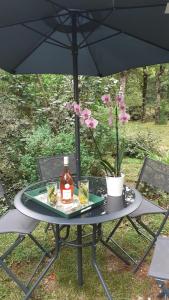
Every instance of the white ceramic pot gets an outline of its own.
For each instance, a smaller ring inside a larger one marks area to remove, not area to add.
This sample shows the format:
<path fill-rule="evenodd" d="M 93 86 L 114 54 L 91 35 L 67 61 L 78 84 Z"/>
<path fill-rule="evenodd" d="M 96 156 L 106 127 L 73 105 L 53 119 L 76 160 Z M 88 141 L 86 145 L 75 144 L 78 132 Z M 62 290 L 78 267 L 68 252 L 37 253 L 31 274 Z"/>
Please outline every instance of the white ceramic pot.
<path fill-rule="evenodd" d="M 107 187 L 107 194 L 110 196 L 121 196 L 122 194 L 124 182 L 125 175 L 123 174 L 119 177 L 106 177 Z"/>

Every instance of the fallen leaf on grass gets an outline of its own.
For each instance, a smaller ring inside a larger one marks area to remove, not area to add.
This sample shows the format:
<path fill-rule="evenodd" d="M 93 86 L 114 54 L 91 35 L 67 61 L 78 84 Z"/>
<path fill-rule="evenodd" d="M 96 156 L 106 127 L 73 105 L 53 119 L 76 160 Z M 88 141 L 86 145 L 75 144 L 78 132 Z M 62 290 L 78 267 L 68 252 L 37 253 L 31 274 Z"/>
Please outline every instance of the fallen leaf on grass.
<path fill-rule="evenodd" d="M 58 282 L 57 275 L 53 272 L 43 279 L 41 286 L 43 286 L 43 289 L 47 291 L 51 291 L 49 292 L 55 291 L 58 286 Z"/>

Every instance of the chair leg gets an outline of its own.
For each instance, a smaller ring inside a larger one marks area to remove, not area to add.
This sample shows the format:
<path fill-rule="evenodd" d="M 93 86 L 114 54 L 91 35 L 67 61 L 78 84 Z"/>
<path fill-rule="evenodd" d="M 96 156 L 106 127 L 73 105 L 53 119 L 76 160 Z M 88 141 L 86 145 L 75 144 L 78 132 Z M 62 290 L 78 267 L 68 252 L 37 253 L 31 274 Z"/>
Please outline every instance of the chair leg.
<path fill-rule="evenodd" d="M 121 260 L 125 263 L 125 264 L 130 265 L 129 261 L 123 256 L 127 256 L 128 259 L 133 261 L 134 262 L 132 258 L 124 251 L 125 250 L 121 248 L 119 244 L 117 244 L 112 238 L 111 240 L 115 245 L 117 249 L 114 248 L 110 246 L 107 242 L 102 239 L 100 240 L 102 244 L 106 247 Z M 125 255 L 123 255 L 119 252 L 121 252 Z"/>
<path fill-rule="evenodd" d="M 128 221 L 129 221 L 137 233 L 140 235 L 142 234 L 139 229 L 137 225 L 136 225 L 132 219 L 132 217 L 131 219 L 128 215 L 127 217 Z"/>
<path fill-rule="evenodd" d="M 154 245 L 157 239 L 157 237 L 150 243 L 149 247 L 148 247 L 140 261 L 139 261 L 133 271 L 135 274 L 137 272 L 140 267 L 147 256 Z"/>
<path fill-rule="evenodd" d="M 45 227 L 44 231 L 45 231 L 46 234 L 47 232 L 50 228 L 51 224 L 49 222 Z"/>
<path fill-rule="evenodd" d="M 11 271 L 3 260 L 2 261 L 0 257 L 0 268 L 1 266 L 6 273 L 7 273 L 10 278 L 12 278 L 12 279 L 21 289 L 24 293 L 27 293 L 28 292 L 28 288 L 19 280 L 15 274 Z"/>
<path fill-rule="evenodd" d="M 102 238 L 101 241 L 104 245 L 106 247 L 119 258 L 125 263 L 128 265 L 130 265 L 129 261 L 132 261 L 135 265 L 136 263 L 136 262 L 122 247 L 112 238 L 118 228 L 122 222 L 124 218 L 121 218 L 116 224 L 111 232 L 105 242 Z M 117 249 L 114 248 L 109 245 L 108 243 L 110 240 L 114 244 Z M 128 260 L 126 258 L 127 256 Z"/>
<path fill-rule="evenodd" d="M 27 300 L 30 299 L 31 296 L 34 290 L 39 284 L 40 282 L 46 274 L 50 268 L 54 263 L 58 257 L 60 249 L 60 245 L 59 230 L 59 225 L 56 225 L 56 228 L 54 232 L 55 234 L 54 233 L 55 239 L 55 246 L 56 244 L 54 256 L 50 259 L 45 268 L 37 279 L 29 290 L 26 294 L 23 300 Z"/>
<path fill-rule="evenodd" d="M 18 236 L 13 244 L 8 248 L 4 254 L 0 256 L 0 259 L 3 260 L 18 246 L 25 238 L 25 235 L 18 235 Z"/>
<path fill-rule="evenodd" d="M 8 275 L 8 276 L 12 278 L 17 285 L 21 288 L 24 293 L 27 293 L 28 289 L 27 288 L 17 277 L 10 269 L 4 261 L 5 258 L 18 246 L 19 246 L 20 243 L 25 239 L 25 235 L 19 235 L 15 241 L 6 251 L 2 256 L 1 254 L 0 261 L 0 268 L 1 266 L 4 270 Z"/>
<path fill-rule="evenodd" d="M 139 267 L 140 267 L 147 256 L 154 245 L 157 239 L 161 232 L 164 227 L 169 215 L 169 210 L 168 210 L 163 219 L 163 221 L 162 221 L 160 226 L 157 231 L 154 238 L 147 249 L 145 253 L 139 262 L 134 269 L 134 273 L 138 271 Z"/>
<path fill-rule="evenodd" d="M 160 293 L 156 296 L 160 299 L 164 299 L 165 300 L 169 299 L 169 288 L 166 287 L 165 282 L 165 281 L 158 279 L 156 279 L 156 282 L 160 289 Z"/>
<path fill-rule="evenodd" d="M 24 284 L 12 271 L 7 265 L 5 261 L 6 257 L 10 255 L 17 246 L 22 243 L 26 236 L 26 234 L 20 234 L 14 242 L 5 252 L 0 258 L 0 266 L 8 275 L 21 289 L 25 294 L 28 294 L 30 289 L 28 287 L 38 270 L 45 256 L 51 257 L 51 256 L 45 249 L 37 240 L 32 234 L 27 234 L 30 238 L 43 253 L 40 260 L 35 268 L 33 273 L 27 284 Z M 47 270 L 46 267 L 45 270 Z"/>
<path fill-rule="evenodd" d="M 116 224 L 113 229 L 109 235 L 106 240 L 106 243 L 110 242 L 109 241 L 115 233 L 118 228 L 123 220 L 125 218 L 121 218 Z"/>
<path fill-rule="evenodd" d="M 140 229 L 135 223 L 132 219 L 132 217 L 131 219 L 128 215 L 127 218 L 129 222 L 130 222 L 132 226 L 138 234 L 142 236 L 147 240 L 151 242 L 153 240 L 151 239 L 146 235 L 145 234 L 144 232 L 140 230 Z M 138 222 L 137 218 L 136 220 L 137 222 L 141 227 L 140 221 Z M 147 230 L 143 227 L 142 225 L 143 229 Z M 144 222 L 143 224 L 145 225 Z M 147 231 L 148 233 L 148 230 Z"/>
<path fill-rule="evenodd" d="M 136 219 L 136 222 L 138 222 L 138 224 L 142 227 L 154 238 L 155 237 L 155 233 L 143 222 L 142 222 L 141 218 Z"/>
<path fill-rule="evenodd" d="M 31 239 L 41 250 L 43 252 L 49 257 L 50 257 L 50 255 L 48 251 L 46 251 L 46 250 L 39 242 L 32 234 L 28 234 L 28 235 Z"/>

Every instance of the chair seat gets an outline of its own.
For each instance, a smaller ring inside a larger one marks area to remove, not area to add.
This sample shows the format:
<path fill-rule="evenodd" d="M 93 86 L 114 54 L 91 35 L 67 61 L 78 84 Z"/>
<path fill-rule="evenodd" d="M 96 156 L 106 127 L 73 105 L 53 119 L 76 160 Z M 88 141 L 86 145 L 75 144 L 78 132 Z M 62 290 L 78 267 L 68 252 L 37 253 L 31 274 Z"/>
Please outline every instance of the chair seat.
<path fill-rule="evenodd" d="M 148 274 L 150 276 L 160 279 L 165 280 L 169 280 L 169 238 L 167 237 L 160 237 L 162 236 L 158 237 L 155 248 L 152 260 Z"/>
<path fill-rule="evenodd" d="M 140 206 L 133 212 L 129 215 L 132 218 L 134 218 L 142 215 L 151 214 L 165 213 L 166 211 L 166 210 L 155 204 L 150 201 L 149 201 L 144 198 L 143 197 L 143 201 L 142 201 Z"/>
<path fill-rule="evenodd" d="M 12 209 L 8 211 L 7 212 L 7 213 L 0 217 L 0 233 L 9 233 L 14 232 L 24 234 L 28 234 L 32 232 L 36 227 L 39 223 L 40 222 L 36 220 L 26 216 L 21 213 L 16 209 Z"/>

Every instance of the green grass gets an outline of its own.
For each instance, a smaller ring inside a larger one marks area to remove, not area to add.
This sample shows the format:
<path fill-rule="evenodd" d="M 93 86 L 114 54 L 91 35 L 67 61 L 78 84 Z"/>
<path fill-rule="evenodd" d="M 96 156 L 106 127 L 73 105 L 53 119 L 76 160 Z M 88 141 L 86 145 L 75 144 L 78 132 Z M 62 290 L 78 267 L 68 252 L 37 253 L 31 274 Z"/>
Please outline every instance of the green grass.
<path fill-rule="evenodd" d="M 100 300 L 105 299 L 104 293 L 101 285 L 91 265 L 91 248 L 84 249 L 83 255 L 84 261 L 84 283 L 83 287 L 79 287 L 77 283 L 76 262 L 76 250 L 65 247 L 62 250 L 58 260 L 43 280 L 34 293 L 34 299 L 45 300 Z M 141 270 L 135 276 L 132 272 L 132 266 L 128 267 L 120 261 L 99 244 L 97 248 L 97 253 L 98 263 L 105 279 L 115 300 L 145 300 L 149 297 L 154 300 L 158 291 L 156 288 L 155 281 L 147 276 L 148 267 L 151 260 L 151 256 L 148 257 Z M 27 279 L 39 257 L 39 250 L 34 246 L 28 237 L 22 245 L 15 250 L 11 258 L 7 261 L 13 270 L 21 277 L 25 280 Z M 125 220 L 116 236 L 117 241 L 135 257 L 144 253 L 145 248 L 147 244 L 132 229 Z M 152 123 L 141 124 L 137 122 L 126 125 L 126 135 L 137 135 L 138 131 L 144 132 L 151 131 L 155 139 L 160 140 L 160 146 L 164 149 L 168 150 L 169 146 L 169 139 L 167 138 L 169 129 L 169 125 L 154 126 Z M 6 275 L 1 269 L 0 271 L 0 300 L 19 300 L 23 298 L 23 294 L 17 287 Z M 124 158 L 123 168 L 126 175 L 126 182 L 133 186 L 143 161 L 138 159 Z M 35 232 L 35 236 L 49 249 L 53 244 L 53 239 L 52 232 L 44 233 L 44 224 L 41 224 Z M 0 235 L 0 253 L 2 253 L 5 249 L 14 239 L 14 234 Z M 150 218 L 146 217 L 145 221 L 153 227 L 157 228 L 160 221 L 160 217 L 155 216 Z M 111 229 L 114 223 L 110 222 L 104 225 L 104 235 L 107 236 Z M 164 234 L 168 234 L 169 228 L 169 224 L 164 229 Z M 75 231 L 74 227 L 71 234 L 73 239 Z M 86 230 L 90 230 L 89 226 Z"/>

